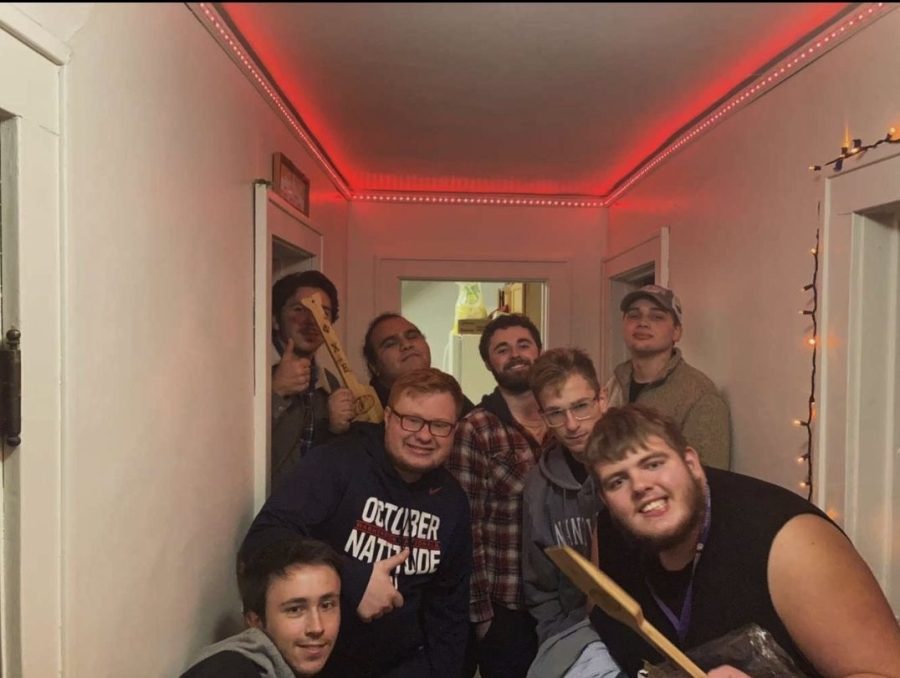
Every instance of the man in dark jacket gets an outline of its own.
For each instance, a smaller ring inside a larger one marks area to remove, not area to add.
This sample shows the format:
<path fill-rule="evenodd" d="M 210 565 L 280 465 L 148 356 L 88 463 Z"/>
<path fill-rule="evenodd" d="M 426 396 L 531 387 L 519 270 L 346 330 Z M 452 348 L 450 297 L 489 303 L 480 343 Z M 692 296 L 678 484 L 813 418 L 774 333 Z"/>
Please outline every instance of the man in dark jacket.
<path fill-rule="evenodd" d="M 467 500 L 458 484 L 442 466 L 450 452 L 462 399 L 460 387 L 451 376 L 430 368 L 411 372 L 395 380 L 385 415 L 385 426 L 359 425 L 350 434 L 311 451 L 298 464 L 292 475 L 274 492 L 252 524 L 240 552 L 243 561 L 267 543 L 286 534 L 302 534 L 322 539 L 344 554 L 341 634 L 324 676 L 459 677 L 467 634 L 468 585 L 471 566 L 471 530 Z"/>
<path fill-rule="evenodd" d="M 272 339 L 281 359 L 272 369 L 271 434 L 271 484 L 273 488 L 286 477 L 297 462 L 313 446 L 324 442 L 334 435 L 346 432 L 355 413 L 352 393 L 341 385 L 335 376 L 316 365 L 315 353 L 325 341 L 311 313 L 300 301 L 306 297 L 315 296 L 331 323 L 337 320 L 339 311 L 337 291 L 333 283 L 322 273 L 311 270 L 285 276 L 274 283 L 272 295 Z"/>

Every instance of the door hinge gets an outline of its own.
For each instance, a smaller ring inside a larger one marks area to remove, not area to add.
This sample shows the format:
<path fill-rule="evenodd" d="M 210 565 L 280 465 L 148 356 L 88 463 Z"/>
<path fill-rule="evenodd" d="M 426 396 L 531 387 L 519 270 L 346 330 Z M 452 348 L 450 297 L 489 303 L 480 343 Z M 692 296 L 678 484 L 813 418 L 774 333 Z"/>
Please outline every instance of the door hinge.
<path fill-rule="evenodd" d="M 4 436 L 6 443 L 13 447 L 19 446 L 21 442 L 21 354 L 19 348 L 21 334 L 18 329 L 12 328 L 6 334 L 6 341 L 0 348 L 0 435 Z"/>

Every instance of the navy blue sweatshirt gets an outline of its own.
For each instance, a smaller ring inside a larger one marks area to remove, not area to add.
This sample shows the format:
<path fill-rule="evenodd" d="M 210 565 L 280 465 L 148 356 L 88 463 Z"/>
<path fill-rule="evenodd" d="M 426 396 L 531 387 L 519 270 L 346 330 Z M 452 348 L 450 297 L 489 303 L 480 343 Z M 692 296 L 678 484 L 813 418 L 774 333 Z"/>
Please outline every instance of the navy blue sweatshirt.
<path fill-rule="evenodd" d="M 346 676 L 378 675 L 391 669 L 391 676 L 446 676 L 456 678 L 461 674 L 468 630 L 468 603 L 472 553 L 470 517 L 467 498 L 455 479 L 443 468 L 436 469 L 411 485 L 399 478 L 384 449 L 384 428 L 379 425 L 356 425 L 351 433 L 310 451 L 267 501 L 252 524 L 241 549 L 241 559 L 281 536 L 299 534 L 321 539 L 344 555 L 342 570 L 342 618 L 338 642 L 323 675 Z M 394 555 L 407 546 L 412 554 L 394 575 L 404 600 L 403 606 L 369 623 L 363 623 L 356 614 L 375 562 Z"/>

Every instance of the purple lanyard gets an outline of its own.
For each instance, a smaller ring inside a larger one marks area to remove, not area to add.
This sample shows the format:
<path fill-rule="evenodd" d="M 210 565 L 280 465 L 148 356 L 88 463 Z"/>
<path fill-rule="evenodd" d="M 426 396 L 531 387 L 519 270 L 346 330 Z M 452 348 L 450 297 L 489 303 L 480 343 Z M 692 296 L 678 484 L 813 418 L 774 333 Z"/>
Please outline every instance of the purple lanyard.
<path fill-rule="evenodd" d="M 706 511 L 703 526 L 695 551 L 691 573 L 690 581 L 687 588 L 680 615 L 676 617 L 674 613 L 662 600 L 657 594 L 645 576 L 645 581 L 654 599 L 658 605 L 675 629 L 680 643 L 684 643 L 690 624 L 691 619 L 693 583 L 694 575 L 709 533 L 711 518 L 711 506 L 709 489 L 705 486 Z"/>

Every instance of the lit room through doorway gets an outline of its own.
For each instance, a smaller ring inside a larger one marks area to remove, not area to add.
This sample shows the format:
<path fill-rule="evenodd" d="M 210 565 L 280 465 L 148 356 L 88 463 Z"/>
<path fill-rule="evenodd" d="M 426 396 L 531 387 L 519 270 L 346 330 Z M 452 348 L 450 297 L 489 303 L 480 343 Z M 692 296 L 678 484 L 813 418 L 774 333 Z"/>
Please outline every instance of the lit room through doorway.
<path fill-rule="evenodd" d="M 401 314 L 419 327 L 426 337 L 432 353 L 432 365 L 456 377 L 467 397 L 477 405 L 485 394 L 490 393 L 496 385 L 493 377 L 485 367 L 478 350 L 482 330 L 490 318 L 501 312 L 517 312 L 527 314 L 544 336 L 547 313 L 547 285 L 542 282 L 513 281 L 509 282 L 485 281 L 401 280 Z"/>

